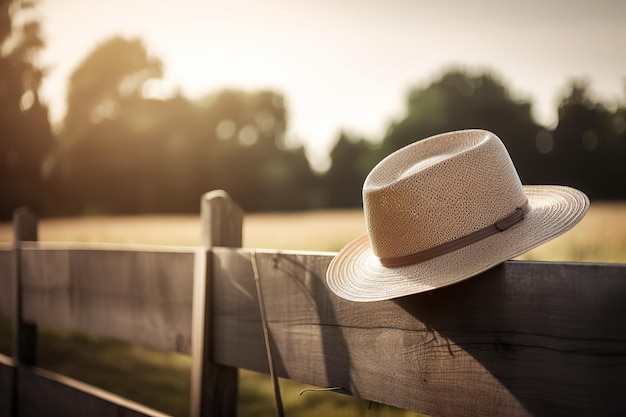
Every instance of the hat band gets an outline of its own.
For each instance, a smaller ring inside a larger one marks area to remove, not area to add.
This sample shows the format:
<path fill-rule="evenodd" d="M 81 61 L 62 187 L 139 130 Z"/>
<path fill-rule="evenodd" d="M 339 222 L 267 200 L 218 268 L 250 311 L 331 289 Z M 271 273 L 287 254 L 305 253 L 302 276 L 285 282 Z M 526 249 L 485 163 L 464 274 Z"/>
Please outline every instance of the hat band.
<path fill-rule="evenodd" d="M 491 225 L 479 230 L 440 245 L 421 251 L 411 254 L 398 257 L 380 258 L 381 264 L 386 267 L 400 267 L 414 264 L 428 260 L 459 249 L 505 230 L 517 223 L 521 221 L 530 210 L 530 206 L 528 200 L 521 206 L 516 208 L 514 212 Z"/>

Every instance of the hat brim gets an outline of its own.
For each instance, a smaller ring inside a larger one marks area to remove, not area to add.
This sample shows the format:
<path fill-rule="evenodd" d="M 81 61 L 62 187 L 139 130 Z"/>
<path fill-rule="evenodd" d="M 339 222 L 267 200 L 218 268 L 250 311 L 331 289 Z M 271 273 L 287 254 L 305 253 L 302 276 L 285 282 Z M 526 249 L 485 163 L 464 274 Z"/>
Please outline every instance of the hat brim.
<path fill-rule="evenodd" d="M 427 291 L 456 283 L 476 275 L 499 264 L 522 254 L 564 233 L 578 223 L 586 213 L 589 206 L 589 200 L 585 194 L 575 189 L 563 186 L 537 185 L 533 186 L 523 186 L 530 205 L 530 210 L 523 220 L 506 230 L 454 251 L 420 263 L 394 268 L 384 267 L 372 252 L 367 235 L 362 235 L 346 245 L 330 263 L 326 276 L 327 285 L 336 295 L 352 301 L 365 302 L 385 300 Z"/>

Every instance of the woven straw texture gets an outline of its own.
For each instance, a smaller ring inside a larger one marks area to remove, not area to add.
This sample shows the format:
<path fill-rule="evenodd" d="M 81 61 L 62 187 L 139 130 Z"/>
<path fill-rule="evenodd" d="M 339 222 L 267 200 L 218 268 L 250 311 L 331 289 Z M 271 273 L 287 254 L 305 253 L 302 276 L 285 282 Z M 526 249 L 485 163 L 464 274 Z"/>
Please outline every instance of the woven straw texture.
<path fill-rule="evenodd" d="M 363 188 L 363 200 L 367 233 L 348 244 L 330 264 L 327 274 L 327 282 L 330 289 L 339 296 L 354 301 L 373 301 L 393 298 L 434 289 L 461 281 L 525 252 L 565 232 L 579 222 L 588 209 L 589 201 L 583 193 L 570 187 L 558 186 L 523 186 L 505 147 L 497 136 L 484 130 L 469 130 L 438 135 L 412 144 L 393 153 L 379 163 L 368 175 Z M 531 207 L 524 219 L 508 229 L 461 248 L 429 260 L 405 266 L 391 268 L 381 265 L 380 258 L 405 256 L 443 244 L 494 224 L 527 202 Z"/>

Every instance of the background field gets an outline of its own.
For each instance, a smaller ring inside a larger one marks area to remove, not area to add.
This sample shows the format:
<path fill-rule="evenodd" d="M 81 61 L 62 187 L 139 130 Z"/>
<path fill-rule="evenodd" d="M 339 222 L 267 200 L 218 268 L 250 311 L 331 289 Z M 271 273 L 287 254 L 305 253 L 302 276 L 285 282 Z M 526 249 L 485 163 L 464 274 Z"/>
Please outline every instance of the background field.
<path fill-rule="evenodd" d="M 249 247 L 325 251 L 337 251 L 353 238 L 365 232 L 362 210 L 330 210 L 322 211 L 279 213 L 255 213 L 246 215 L 244 222 L 244 246 Z M 192 246 L 199 244 L 199 216 L 111 216 L 107 217 L 94 217 L 47 219 L 41 221 L 39 227 L 39 240 L 85 242 L 105 242 Z M 523 260 L 594 262 L 626 262 L 626 202 L 593 202 L 585 218 L 571 231 L 521 256 Z M 10 224 L 0 222 L 0 242 L 10 243 L 12 239 Z"/>
<path fill-rule="evenodd" d="M 79 335 L 48 329 L 40 329 L 38 355 L 40 365 L 104 388 L 171 414 L 179 416 L 188 415 L 189 402 L 190 358 L 183 355 L 156 351 L 142 347 L 89 335 Z M 360 210 L 335 211 L 258 214 L 247 215 L 244 222 L 244 246 L 253 247 L 325 251 L 336 251 L 353 238 L 364 232 L 363 217 Z M 107 242 L 176 245 L 199 245 L 199 216 L 140 216 L 136 217 L 94 217 L 63 219 L 45 219 L 40 222 L 39 233 L 40 240 L 86 242 Z M 547 261 L 602 262 L 626 263 L 626 203 L 593 203 L 589 212 L 580 224 L 566 234 L 523 255 L 520 259 Z M 281 381 L 287 416 L 410 416 L 415 414 L 329 392 L 310 392 L 299 395 L 306 386 L 288 381 Z M 267 376 L 240 371 L 239 411 L 241 416 L 275 416 L 271 388 Z M 10 327 L 6 320 L 0 320 L 0 352 L 10 353 Z M 0 224 L 0 242 L 11 243 L 11 224 Z"/>

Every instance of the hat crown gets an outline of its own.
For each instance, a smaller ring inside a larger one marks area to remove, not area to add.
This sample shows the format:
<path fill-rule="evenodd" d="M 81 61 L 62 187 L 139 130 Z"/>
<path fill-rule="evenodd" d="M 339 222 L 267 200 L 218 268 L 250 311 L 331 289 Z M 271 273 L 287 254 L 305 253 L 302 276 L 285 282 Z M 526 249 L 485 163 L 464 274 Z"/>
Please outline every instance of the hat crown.
<path fill-rule="evenodd" d="M 366 225 L 372 251 L 378 258 L 391 258 L 404 256 L 433 248 L 489 226 L 509 215 L 526 202 L 526 196 L 516 170 L 504 145 L 495 134 L 482 130 L 466 130 L 438 135 L 416 142 L 397 151 L 386 157 L 370 172 L 363 185 L 363 200 Z"/>

